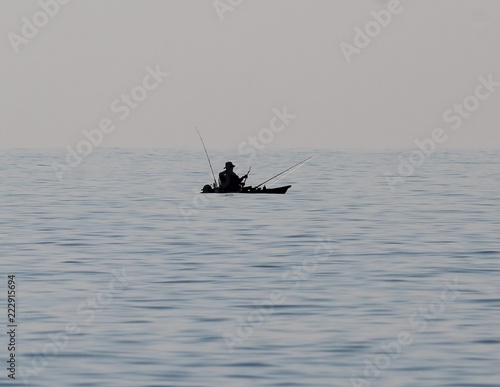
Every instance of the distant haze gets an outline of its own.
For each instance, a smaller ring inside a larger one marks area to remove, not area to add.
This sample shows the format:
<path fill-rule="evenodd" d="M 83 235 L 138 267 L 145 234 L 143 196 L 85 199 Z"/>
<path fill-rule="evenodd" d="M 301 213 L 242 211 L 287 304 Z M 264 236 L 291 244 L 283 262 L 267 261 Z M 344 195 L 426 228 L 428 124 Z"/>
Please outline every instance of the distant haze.
<path fill-rule="evenodd" d="M 116 0 L 31 1 L 3 0 L 0 18 L 0 77 L 0 148 L 75 146 L 102 123 L 116 126 L 112 132 L 104 134 L 99 146 L 110 147 L 201 148 L 194 126 L 199 126 L 208 148 L 246 149 L 303 147 L 369 149 L 414 148 L 416 140 L 431 138 L 434 128 L 442 128 L 447 136 L 441 148 L 500 148 L 500 2 L 495 0 L 406 0 L 396 1 L 309 0 Z"/>

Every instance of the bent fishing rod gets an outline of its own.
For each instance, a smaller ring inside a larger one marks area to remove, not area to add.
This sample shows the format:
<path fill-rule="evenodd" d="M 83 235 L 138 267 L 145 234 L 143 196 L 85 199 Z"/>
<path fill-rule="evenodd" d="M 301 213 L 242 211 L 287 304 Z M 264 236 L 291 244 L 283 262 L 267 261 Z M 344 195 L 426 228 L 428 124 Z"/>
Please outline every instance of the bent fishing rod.
<path fill-rule="evenodd" d="M 256 188 L 258 188 L 268 182 L 289 171 L 290 170 L 300 165 L 305 163 L 315 157 L 317 156 L 315 155 L 312 156 L 303 161 L 298 163 L 282 172 L 276 175 L 262 183 L 255 187 Z"/>
<path fill-rule="evenodd" d="M 205 144 L 201 135 L 197 127 L 195 125 L 195 128 L 199 136 L 206 154 L 211 170 L 213 176 L 214 182 L 214 189 L 217 188 L 217 184 L 214 172 L 210 159 L 209 155 L 206 148 Z"/>

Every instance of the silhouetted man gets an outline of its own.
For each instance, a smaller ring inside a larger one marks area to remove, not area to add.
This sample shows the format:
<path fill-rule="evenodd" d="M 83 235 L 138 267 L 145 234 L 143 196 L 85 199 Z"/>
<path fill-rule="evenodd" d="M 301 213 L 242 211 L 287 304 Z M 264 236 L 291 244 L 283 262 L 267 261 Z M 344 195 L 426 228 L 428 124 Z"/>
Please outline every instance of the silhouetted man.
<path fill-rule="evenodd" d="M 248 177 L 247 175 L 240 178 L 233 170 L 235 166 L 230 162 L 226 162 L 225 167 L 225 171 L 219 172 L 219 185 L 222 192 L 239 192 L 240 190 L 242 181 Z"/>

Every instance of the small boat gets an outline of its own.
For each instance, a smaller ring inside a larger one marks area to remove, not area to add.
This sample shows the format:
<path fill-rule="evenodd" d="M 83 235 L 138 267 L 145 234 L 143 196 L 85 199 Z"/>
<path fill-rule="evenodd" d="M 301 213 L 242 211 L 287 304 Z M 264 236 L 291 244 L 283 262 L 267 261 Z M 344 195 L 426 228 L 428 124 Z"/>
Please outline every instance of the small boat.
<path fill-rule="evenodd" d="M 238 192 L 234 193 L 251 194 L 285 194 L 292 185 L 286 185 L 288 186 L 276 187 L 276 188 L 256 187 L 255 188 L 250 186 L 244 187 Z M 224 193 L 226 192 L 221 192 L 217 189 L 215 189 L 209 185 L 205 185 L 202 190 L 202 193 Z"/>
<path fill-rule="evenodd" d="M 304 164 L 316 156 L 314 155 L 300 162 L 254 187 L 250 186 L 244 186 L 246 180 L 251 170 L 251 166 L 242 182 L 240 182 L 239 190 L 233 193 L 254 194 L 286 194 L 291 185 L 273 188 L 266 188 L 265 184 L 291 170 Z M 211 170 L 214 183 L 213 185 L 205 185 L 200 193 L 229 193 L 221 190 L 217 183 L 210 158 L 201 134 L 196 126 L 195 129 L 197 131 L 203 146 Z M 234 167 L 233 163 L 229 162 L 225 164 L 227 169 L 229 164 L 229 166 Z"/>

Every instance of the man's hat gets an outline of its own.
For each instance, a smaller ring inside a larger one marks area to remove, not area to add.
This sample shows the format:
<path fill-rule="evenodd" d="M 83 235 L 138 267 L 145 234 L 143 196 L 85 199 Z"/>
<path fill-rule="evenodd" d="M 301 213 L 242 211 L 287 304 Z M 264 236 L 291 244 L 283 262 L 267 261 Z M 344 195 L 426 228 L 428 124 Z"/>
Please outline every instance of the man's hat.
<path fill-rule="evenodd" d="M 223 169 L 233 168 L 235 167 L 234 163 L 233 165 L 232 162 L 228 161 L 230 162 L 226 162 L 225 164 L 225 168 Z"/>

